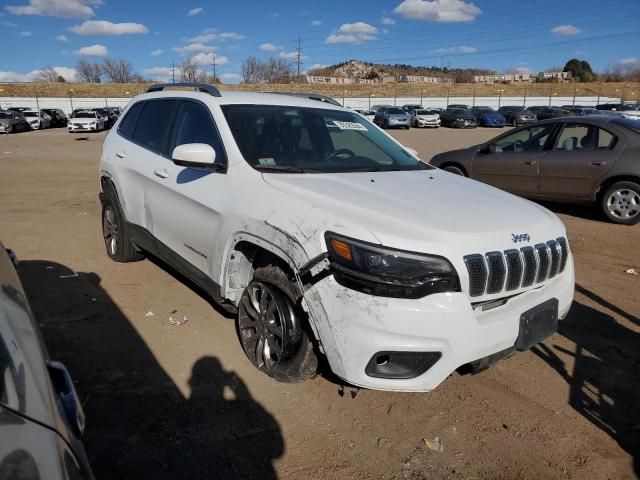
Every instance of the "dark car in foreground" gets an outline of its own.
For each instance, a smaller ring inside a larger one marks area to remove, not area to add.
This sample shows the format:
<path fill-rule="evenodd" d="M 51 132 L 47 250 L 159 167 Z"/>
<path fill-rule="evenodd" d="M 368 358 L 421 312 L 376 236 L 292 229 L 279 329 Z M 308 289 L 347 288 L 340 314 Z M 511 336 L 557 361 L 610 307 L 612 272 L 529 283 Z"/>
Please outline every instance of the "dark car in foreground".
<path fill-rule="evenodd" d="M 491 108 L 487 107 L 473 107 L 470 111 L 477 121 L 479 126 L 501 128 L 506 125 L 506 120 L 504 116 Z"/>
<path fill-rule="evenodd" d="M 528 123 L 532 123 L 537 121 L 538 119 L 536 115 L 533 111 L 528 110 L 522 106 L 501 106 L 497 111 L 504 116 L 506 123 L 514 127 L 516 127 Z"/>
<path fill-rule="evenodd" d="M 51 118 L 51 128 L 63 127 L 67 127 L 68 119 L 66 115 L 63 110 L 51 108 L 42 109 L 42 111 L 48 114 Z"/>
<path fill-rule="evenodd" d="M 453 128 L 477 128 L 477 122 L 475 117 L 468 109 L 454 108 L 448 108 L 448 109 L 440 113 L 441 125 Z"/>
<path fill-rule="evenodd" d="M 68 371 L 62 364 L 49 359 L 38 328 L 15 268 L 17 260 L 0 242 L 0 479 L 21 479 L 86 480 L 94 478 L 79 438 L 84 428 L 84 414 Z"/>
<path fill-rule="evenodd" d="M 610 222 L 631 225 L 640 223 L 640 121 L 608 115 L 565 117 L 544 121 L 509 131 L 483 144 L 439 154 L 433 157 L 430 163 L 445 170 L 481 181 L 518 195 L 534 199 L 576 203 L 598 204 Z"/>

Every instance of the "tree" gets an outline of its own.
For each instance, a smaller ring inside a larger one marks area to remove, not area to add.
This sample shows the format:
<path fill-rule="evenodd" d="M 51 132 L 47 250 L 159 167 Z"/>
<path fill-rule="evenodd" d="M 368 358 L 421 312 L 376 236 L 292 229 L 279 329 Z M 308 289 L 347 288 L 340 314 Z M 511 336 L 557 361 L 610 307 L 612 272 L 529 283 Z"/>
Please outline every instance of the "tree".
<path fill-rule="evenodd" d="M 34 81 L 46 83 L 51 83 L 58 82 L 59 75 L 55 69 L 50 66 L 48 66 L 41 69 L 37 74 Z"/>
<path fill-rule="evenodd" d="M 270 58 L 265 61 L 262 61 L 252 56 L 242 62 L 242 74 L 244 83 L 287 83 L 291 82 L 293 75 L 293 69 L 291 65 L 283 59 L 277 58 Z"/>
<path fill-rule="evenodd" d="M 125 60 L 120 59 L 116 60 L 105 59 L 101 67 L 102 74 L 106 77 L 109 82 L 114 83 L 128 83 L 132 81 L 133 71 L 131 63 Z"/>
<path fill-rule="evenodd" d="M 261 77 L 261 63 L 259 59 L 255 56 L 251 56 L 242 62 L 242 73 L 243 83 L 258 83 L 262 81 Z"/>
<path fill-rule="evenodd" d="M 76 70 L 80 81 L 84 82 L 93 83 L 101 83 L 101 66 L 97 63 L 91 63 L 84 60 L 79 60 L 76 66 Z"/>
<path fill-rule="evenodd" d="M 198 71 L 198 65 L 191 60 L 185 59 L 182 63 L 180 68 L 181 80 L 184 82 L 196 83 L 198 81 L 202 79 L 202 73 Z"/>
<path fill-rule="evenodd" d="M 571 73 L 571 77 L 576 81 L 585 82 L 589 82 L 595 80 L 596 76 L 591 67 L 589 63 L 586 61 L 573 58 L 566 63 L 564 67 L 563 71 Z"/>

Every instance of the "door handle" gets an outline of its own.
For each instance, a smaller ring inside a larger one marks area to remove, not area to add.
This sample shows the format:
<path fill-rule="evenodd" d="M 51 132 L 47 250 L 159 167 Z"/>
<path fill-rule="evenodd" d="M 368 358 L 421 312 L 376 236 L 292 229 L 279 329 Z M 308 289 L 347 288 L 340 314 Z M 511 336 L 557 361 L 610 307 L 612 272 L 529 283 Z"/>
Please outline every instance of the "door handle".
<path fill-rule="evenodd" d="M 126 153 L 122 152 L 118 152 L 114 155 L 116 155 L 116 157 L 123 159 L 127 157 Z"/>
<path fill-rule="evenodd" d="M 525 160 L 523 163 L 526 165 L 536 165 L 537 161 L 535 160 Z"/>
<path fill-rule="evenodd" d="M 163 179 L 164 179 L 168 178 L 169 174 L 167 170 L 165 169 L 156 169 L 155 171 L 154 169 L 154 174 L 159 177 Z"/>
<path fill-rule="evenodd" d="M 605 166 L 607 162 L 605 161 L 594 161 L 589 163 L 593 166 Z"/>

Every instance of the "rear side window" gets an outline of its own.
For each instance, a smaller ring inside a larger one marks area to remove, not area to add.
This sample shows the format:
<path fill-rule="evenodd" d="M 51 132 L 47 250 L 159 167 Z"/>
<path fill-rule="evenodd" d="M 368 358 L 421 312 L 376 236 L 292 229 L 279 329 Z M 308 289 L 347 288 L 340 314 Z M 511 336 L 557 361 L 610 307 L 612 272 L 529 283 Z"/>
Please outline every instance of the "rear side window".
<path fill-rule="evenodd" d="M 594 125 L 578 124 L 567 124 L 564 128 L 556 143 L 556 150 L 587 150 L 602 149 L 604 150 L 612 148 L 615 142 L 615 137 L 609 132 Z"/>
<path fill-rule="evenodd" d="M 133 141 L 145 148 L 157 153 L 163 154 L 167 132 L 172 119 L 175 105 L 175 100 L 153 100 L 144 102 L 144 107 L 139 117 L 133 136 Z"/>
<path fill-rule="evenodd" d="M 119 126 L 118 131 L 122 136 L 128 139 L 132 138 L 139 116 L 143 106 L 143 102 L 138 102 L 131 107 L 122 121 Z"/>
<path fill-rule="evenodd" d="M 210 145 L 216 151 L 216 163 L 226 163 L 225 154 L 220 137 L 210 113 L 206 107 L 194 101 L 179 101 L 179 104 L 167 152 L 170 156 L 174 148 L 180 145 L 192 143 L 202 143 Z"/>
<path fill-rule="evenodd" d="M 598 138 L 598 149 L 609 149 L 613 146 L 614 140 L 614 136 L 606 130 L 599 129 Z"/>

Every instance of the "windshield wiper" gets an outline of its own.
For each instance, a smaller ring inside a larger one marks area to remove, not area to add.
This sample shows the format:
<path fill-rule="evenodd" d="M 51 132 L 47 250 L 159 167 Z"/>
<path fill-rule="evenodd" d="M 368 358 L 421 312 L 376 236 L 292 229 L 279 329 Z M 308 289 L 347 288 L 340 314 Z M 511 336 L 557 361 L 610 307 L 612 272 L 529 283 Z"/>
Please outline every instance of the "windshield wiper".
<path fill-rule="evenodd" d="M 300 173 L 304 173 L 313 172 L 313 170 L 306 169 L 299 167 L 283 165 L 253 165 L 254 169 L 265 172 L 281 172 Z"/>

